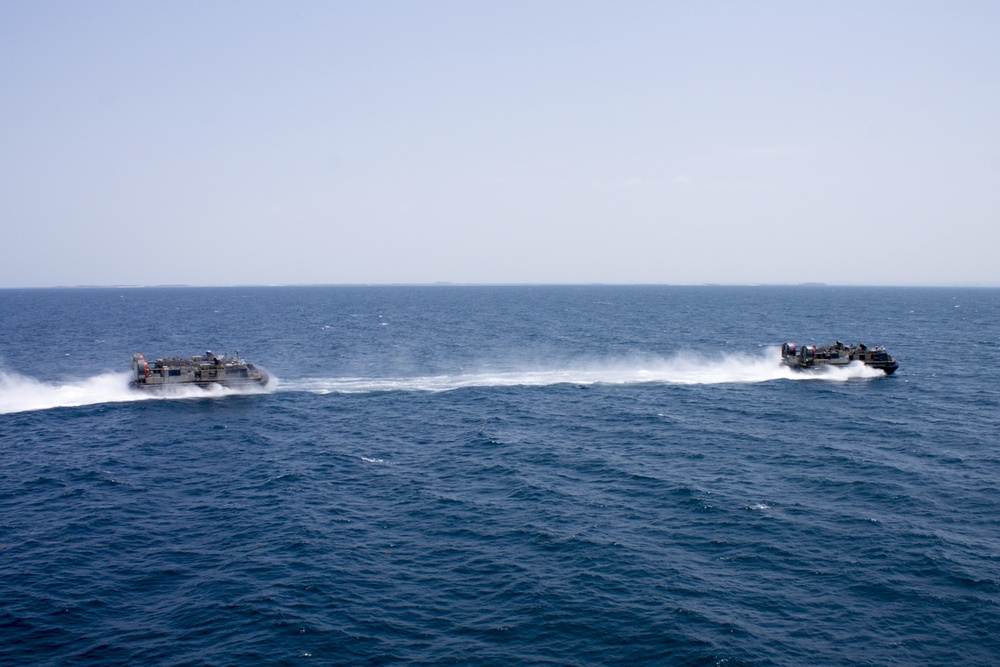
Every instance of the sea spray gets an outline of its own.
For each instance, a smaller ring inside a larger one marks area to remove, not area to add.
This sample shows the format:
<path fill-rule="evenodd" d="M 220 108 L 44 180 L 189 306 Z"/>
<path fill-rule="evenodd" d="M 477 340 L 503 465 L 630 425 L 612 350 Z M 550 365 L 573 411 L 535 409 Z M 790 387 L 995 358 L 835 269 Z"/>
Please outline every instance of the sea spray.
<path fill-rule="evenodd" d="M 781 364 L 779 349 L 774 346 L 757 355 L 739 354 L 723 354 L 715 355 L 683 353 L 671 357 L 636 360 L 613 360 L 572 363 L 560 367 L 521 369 L 513 368 L 408 377 L 350 377 L 332 378 L 314 377 L 287 381 L 281 388 L 285 391 L 304 391 L 318 393 L 362 393 L 392 391 L 417 391 L 440 392 L 472 387 L 548 386 L 560 384 L 590 385 L 594 384 L 621 385 L 652 383 L 690 385 L 738 383 L 757 383 L 778 380 L 808 381 L 813 380 L 841 382 L 853 379 L 884 377 L 884 372 L 869 368 L 858 362 L 842 367 L 830 367 L 802 372 Z"/>
<path fill-rule="evenodd" d="M 215 397 L 252 393 L 265 393 L 264 389 L 257 387 L 230 388 L 217 386 L 204 387 L 190 386 L 148 390 L 136 389 L 129 386 L 130 373 L 108 372 L 86 378 L 56 382 L 44 382 L 31 377 L 7 371 L 0 371 L 0 414 L 5 414 L 65 407 L 149 400 L 164 400 Z"/>
<path fill-rule="evenodd" d="M 128 373 L 103 373 L 88 378 L 47 383 L 21 374 L 0 371 L 0 414 L 105 403 L 199 398 L 284 391 L 323 393 L 366 393 L 392 391 L 440 392 L 473 387 L 549 386 L 561 384 L 590 385 L 596 384 L 613 385 L 654 384 L 703 385 L 734 383 L 757 383 L 777 380 L 842 382 L 854 379 L 884 377 L 884 373 L 857 363 L 842 367 L 830 367 L 802 372 L 779 364 L 779 350 L 775 346 L 758 355 L 681 353 L 671 357 L 618 360 L 594 360 L 563 364 L 557 367 L 507 368 L 466 372 L 396 377 L 310 377 L 280 381 L 273 375 L 267 387 L 169 387 L 150 391 L 130 388 Z"/>

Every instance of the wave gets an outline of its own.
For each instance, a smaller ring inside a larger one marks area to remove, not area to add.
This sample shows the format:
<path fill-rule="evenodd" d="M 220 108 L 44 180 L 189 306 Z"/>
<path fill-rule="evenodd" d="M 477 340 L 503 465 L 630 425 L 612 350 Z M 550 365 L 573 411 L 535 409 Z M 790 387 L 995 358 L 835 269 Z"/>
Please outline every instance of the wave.
<path fill-rule="evenodd" d="M 547 386 L 560 384 L 591 385 L 597 384 L 618 385 L 657 383 L 663 384 L 702 385 L 736 383 L 758 383 L 776 380 L 841 382 L 853 379 L 883 377 L 884 372 L 866 366 L 860 362 L 854 362 L 844 367 L 826 367 L 805 372 L 792 369 L 780 363 L 780 350 L 775 347 L 760 355 L 727 354 L 710 357 L 702 355 L 682 354 L 669 358 L 583 363 L 561 368 L 547 368 L 470 372 L 411 377 L 363 378 L 307 378 L 283 381 L 282 391 L 300 391 L 318 393 L 364 393 L 394 391 L 416 391 L 439 392 L 475 387 Z"/>
<path fill-rule="evenodd" d="M 46 382 L 15 373 L 0 371 L 0 414 L 43 410 L 61 407 L 73 407 L 98 404 L 152 400 L 171 400 L 226 396 L 235 394 L 260 393 L 267 389 L 252 387 L 235 389 L 218 386 L 204 387 L 170 387 L 154 391 L 143 391 L 130 388 L 129 383 L 131 374 L 127 372 L 109 372 L 82 379 L 60 382 Z"/>

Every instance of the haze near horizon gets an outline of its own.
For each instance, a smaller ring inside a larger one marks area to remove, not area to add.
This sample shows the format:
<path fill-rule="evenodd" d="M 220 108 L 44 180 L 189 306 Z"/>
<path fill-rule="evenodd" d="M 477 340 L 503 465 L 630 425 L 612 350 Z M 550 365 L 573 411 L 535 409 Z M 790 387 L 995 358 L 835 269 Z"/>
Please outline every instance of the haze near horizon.
<path fill-rule="evenodd" d="M 38 2 L 0 5 L 0 219 L 3 223 L 0 287 L 142 284 L 493 283 L 797 283 L 1000 286 L 996 247 L 1000 244 L 1000 5 L 988 2 L 934 3 L 526 3 L 176 3 L 162 4 Z"/>

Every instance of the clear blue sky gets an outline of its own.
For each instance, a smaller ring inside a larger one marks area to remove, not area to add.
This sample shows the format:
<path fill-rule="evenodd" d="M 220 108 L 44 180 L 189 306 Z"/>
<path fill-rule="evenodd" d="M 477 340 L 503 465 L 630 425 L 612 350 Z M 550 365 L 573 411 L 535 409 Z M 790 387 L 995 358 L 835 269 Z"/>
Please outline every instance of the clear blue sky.
<path fill-rule="evenodd" d="M 3 2 L 0 8 L 0 287 L 94 284 L 482 283 L 787 283 L 1000 285 L 1000 2 L 459 2 Z"/>

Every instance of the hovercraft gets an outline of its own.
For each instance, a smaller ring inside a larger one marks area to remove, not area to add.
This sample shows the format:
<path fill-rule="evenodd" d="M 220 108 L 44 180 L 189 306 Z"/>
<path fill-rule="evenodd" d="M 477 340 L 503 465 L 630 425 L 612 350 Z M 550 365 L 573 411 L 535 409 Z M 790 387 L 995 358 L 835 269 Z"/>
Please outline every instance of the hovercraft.
<path fill-rule="evenodd" d="M 810 345 L 798 346 L 794 343 L 786 343 L 781 346 L 782 363 L 794 369 L 806 369 L 821 368 L 826 366 L 841 367 L 855 361 L 859 361 L 870 367 L 884 371 L 886 375 L 890 375 L 896 371 L 899 365 L 893 357 L 882 347 L 869 347 L 860 342 L 856 345 L 845 345 L 838 341 L 833 345 L 821 347 Z"/>
<path fill-rule="evenodd" d="M 232 355 L 215 355 L 209 350 L 203 355 L 181 358 L 175 356 L 157 359 L 152 362 L 147 361 L 142 353 L 133 354 L 131 360 L 132 375 L 130 386 L 146 389 L 173 386 L 195 386 L 206 387 L 214 385 L 229 387 L 236 387 L 258 385 L 262 386 L 267 384 L 269 376 L 265 370 L 241 358 L 238 351 Z"/>

